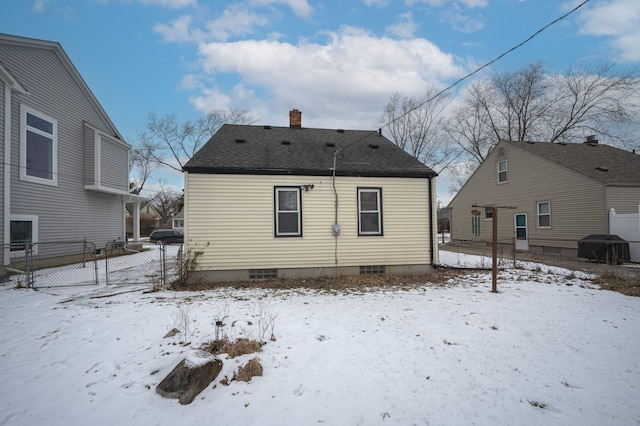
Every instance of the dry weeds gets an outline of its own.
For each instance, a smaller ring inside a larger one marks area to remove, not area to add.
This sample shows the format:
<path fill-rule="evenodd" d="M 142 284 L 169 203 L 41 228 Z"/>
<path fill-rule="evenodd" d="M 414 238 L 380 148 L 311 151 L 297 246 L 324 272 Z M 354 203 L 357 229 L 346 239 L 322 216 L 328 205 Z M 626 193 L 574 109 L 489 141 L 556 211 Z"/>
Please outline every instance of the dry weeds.
<path fill-rule="evenodd" d="M 261 343 L 255 340 L 251 340 L 244 338 L 237 339 L 234 343 L 230 341 L 225 336 L 225 338 L 206 343 L 201 346 L 202 350 L 212 353 L 214 355 L 227 354 L 229 358 L 234 358 L 238 356 L 260 352 L 262 347 Z"/>
<path fill-rule="evenodd" d="M 244 367 L 242 366 L 239 367 L 237 373 L 234 373 L 232 380 L 248 382 L 255 376 L 263 376 L 263 369 L 258 359 L 254 357 L 255 358 L 250 359 Z"/>

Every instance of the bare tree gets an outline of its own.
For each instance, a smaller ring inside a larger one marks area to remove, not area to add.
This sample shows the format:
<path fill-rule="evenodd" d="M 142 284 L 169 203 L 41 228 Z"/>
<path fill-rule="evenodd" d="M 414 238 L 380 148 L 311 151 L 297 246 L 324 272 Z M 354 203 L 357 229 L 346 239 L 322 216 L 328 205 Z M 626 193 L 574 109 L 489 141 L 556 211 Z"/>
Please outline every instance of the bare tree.
<path fill-rule="evenodd" d="M 151 160 L 151 156 L 147 153 L 141 152 L 139 150 L 145 147 L 140 147 L 138 148 L 134 148 L 130 151 L 129 160 L 129 171 L 130 179 L 129 188 L 131 193 L 136 194 L 140 194 L 140 193 L 151 174 L 157 167 L 157 163 Z"/>
<path fill-rule="evenodd" d="M 391 141 L 414 157 L 435 170 L 439 171 L 446 167 L 454 154 L 442 136 L 443 113 L 451 100 L 446 94 L 438 94 L 439 90 L 432 86 L 421 98 L 411 97 L 397 92 L 392 95 L 378 122 L 384 126 L 384 131 Z"/>
<path fill-rule="evenodd" d="M 550 77 L 554 88 L 554 102 L 545 116 L 546 120 L 545 126 L 546 140 L 553 142 L 575 140 L 591 134 L 606 138 L 612 143 L 624 146 L 637 142 L 637 134 L 630 135 L 620 130 L 627 126 L 637 124 L 636 120 L 640 111 L 640 73 L 638 69 L 618 70 L 614 63 L 604 63 L 592 69 L 583 67 L 569 70 L 562 75 Z"/>
<path fill-rule="evenodd" d="M 558 142 L 583 141 L 585 136 L 593 134 L 615 145 L 626 146 L 637 139 L 637 135 L 625 130 L 633 127 L 639 111 L 640 81 L 638 70 L 634 69 L 619 71 L 615 64 L 608 63 L 592 68 L 583 67 L 569 70 L 562 74 L 549 75 L 541 63 L 535 62 L 517 71 L 499 74 L 492 77 L 472 83 L 461 104 L 452 110 L 444 128 L 450 142 L 456 145 L 464 158 L 474 160 L 477 167 L 499 140 Z"/>
<path fill-rule="evenodd" d="M 176 114 L 170 114 L 158 117 L 154 112 L 149 115 L 145 131 L 140 134 L 135 149 L 148 160 L 159 166 L 165 166 L 180 172 L 183 166 L 208 140 L 224 123 L 239 124 L 253 124 L 256 119 L 250 115 L 246 109 L 232 109 L 230 110 L 216 110 L 201 117 L 194 121 L 187 120 L 181 123 Z"/>
<path fill-rule="evenodd" d="M 163 219 L 165 219 L 178 213 L 179 213 L 183 206 L 184 202 L 184 192 L 165 187 L 163 182 L 160 180 L 160 188 L 152 198 L 151 202 Z"/>

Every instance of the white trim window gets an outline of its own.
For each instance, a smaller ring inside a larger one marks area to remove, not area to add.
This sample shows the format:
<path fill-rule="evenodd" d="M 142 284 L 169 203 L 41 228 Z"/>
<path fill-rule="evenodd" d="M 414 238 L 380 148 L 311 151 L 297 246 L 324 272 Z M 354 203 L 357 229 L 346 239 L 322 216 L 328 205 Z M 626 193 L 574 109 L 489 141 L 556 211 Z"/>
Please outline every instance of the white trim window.
<path fill-rule="evenodd" d="M 382 208 L 382 188 L 358 188 L 358 235 L 365 236 L 378 236 L 383 235 Z"/>
<path fill-rule="evenodd" d="M 508 164 L 506 159 L 498 161 L 497 166 L 498 179 L 498 183 L 503 183 L 507 182 L 507 178 Z"/>
<path fill-rule="evenodd" d="M 484 208 L 484 220 L 488 221 L 493 220 L 493 215 L 494 209 L 491 207 L 487 207 L 489 208 Z"/>
<path fill-rule="evenodd" d="M 301 192 L 299 187 L 275 187 L 275 237 L 298 237 L 302 236 Z"/>
<path fill-rule="evenodd" d="M 32 182 L 57 186 L 57 120 L 56 120 L 21 104 L 20 141 L 20 179 Z"/>
<path fill-rule="evenodd" d="M 11 215 L 10 220 L 10 247 L 11 257 L 21 257 L 25 255 L 25 251 L 26 243 L 38 242 L 38 216 L 34 215 Z"/>
<path fill-rule="evenodd" d="M 538 228 L 551 228 L 551 218 L 550 201 L 545 201 L 543 202 L 537 202 L 536 210 L 537 214 L 537 220 Z"/>

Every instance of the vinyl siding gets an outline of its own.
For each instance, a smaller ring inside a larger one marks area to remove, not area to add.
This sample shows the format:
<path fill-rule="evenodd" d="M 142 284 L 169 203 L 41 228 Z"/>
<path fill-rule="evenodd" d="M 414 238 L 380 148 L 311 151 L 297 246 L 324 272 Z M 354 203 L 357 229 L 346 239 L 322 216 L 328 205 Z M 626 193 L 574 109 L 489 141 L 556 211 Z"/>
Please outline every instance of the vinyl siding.
<path fill-rule="evenodd" d="M 472 205 L 492 205 L 515 207 L 515 209 L 500 209 L 498 219 L 498 239 L 506 242 L 514 236 L 514 213 L 526 213 L 530 244 L 534 239 L 580 239 L 589 234 L 607 233 L 607 210 L 605 204 L 605 188 L 602 184 L 575 172 L 510 145 L 499 144 L 504 150 L 504 155 L 499 157 L 499 149 L 495 148 L 483 163 L 449 204 L 452 209 L 452 238 L 456 240 L 469 240 L 492 241 L 492 221 L 481 216 L 481 229 L 480 238 L 472 236 L 471 221 Z M 550 201 L 551 213 L 551 228 L 537 228 L 537 202 Z M 508 182 L 497 184 L 497 162 L 506 158 L 508 162 Z"/>
<path fill-rule="evenodd" d="M 607 198 L 607 210 L 614 208 L 617 214 L 637 213 L 640 202 L 640 186 L 636 187 L 624 186 L 609 186 L 606 188 Z"/>
<path fill-rule="evenodd" d="M 84 150 L 83 157 L 84 185 L 95 185 L 95 136 L 96 138 L 95 130 L 87 126 L 84 126 L 83 131 L 83 144 Z"/>
<path fill-rule="evenodd" d="M 5 122 L 5 98 L 8 88 L 3 81 L 0 80 L 0 201 L 1 199 L 0 208 L 0 261 L 3 255 L 1 247 L 4 242 L 4 226 L 5 222 L 4 213 L 4 171 L 6 166 L 5 163 Z"/>
<path fill-rule="evenodd" d="M 84 189 L 85 180 L 89 171 L 84 168 L 86 153 L 86 138 L 84 122 L 108 133 L 110 126 L 106 123 L 69 72 L 53 49 L 1 44 L 0 57 L 19 82 L 29 91 L 28 95 L 13 93 L 12 100 L 11 164 L 19 165 L 20 137 L 20 106 L 24 105 L 58 120 L 58 149 L 57 153 L 58 167 L 58 186 L 50 186 L 20 180 L 18 167 L 13 167 L 11 173 L 11 213 L 37 215 L 39 220 L 39 240 L 44 241 L 87 239 L 101 245 L 110 240 L 124 236 L 124 203 L 121 196 L 93 193 Z"/>
<path fill-rule="evenodd" d="M 185 181 L 186 188 L 185 213 L 187 253 L 202 250 L 204 254 L 197 261 L 197 270 L 212 270 L 383 265 L 430 264 L 430 249 L 428 179 L 370 178 L 337 178 L 336 187 L 339 198 L 338 222 L 341 226 L 341 233 L 336 240 L 331 231 L 335 220 L 335 200 L 331 177 L 267 176 L 187 174 Z M 314 189 L 301 192 L 303 237 L 274 237 L 274 186 L 297 186 L 313 183 Z M 384 236 L 358 236 L 357 187 L 382 187 L 383 226 Z"/>
<path fill-rule="evenodd" d="M 101 163 L 101 185 L 111 188 L 118 189 L 124 191 L 128 191 L 128 149 L 121 143 L 105 136 L 101 134 L 100 139 L 101 155 L 100 159 Z"/>

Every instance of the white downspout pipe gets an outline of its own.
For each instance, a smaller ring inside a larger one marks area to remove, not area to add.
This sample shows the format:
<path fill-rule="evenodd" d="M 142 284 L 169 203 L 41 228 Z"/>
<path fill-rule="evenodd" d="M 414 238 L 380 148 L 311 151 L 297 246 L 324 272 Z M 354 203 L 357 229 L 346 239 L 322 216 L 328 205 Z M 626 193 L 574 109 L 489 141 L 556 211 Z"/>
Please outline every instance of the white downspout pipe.
<path fill-rule="evenodd" d="M 10 216 L 11 212 L 10 203 L 11 199 L 10 195 L 11 189 L 11 89 L 8 84 L 4 83 L 4 130 L 3 141 L 4 145 L 3 188 L 3 243 L 7 245 L 10 241 Z M 10 261 L 10 250 L 3 250 L 3 265 L 8 265 Z"/>

